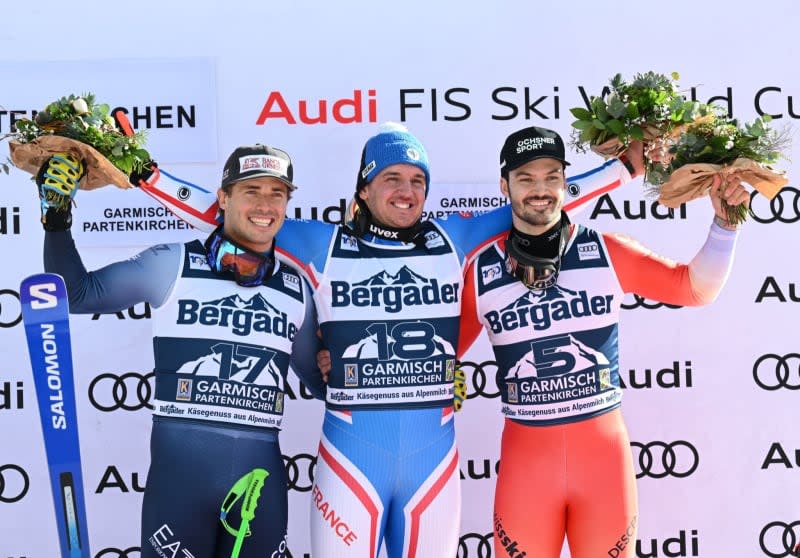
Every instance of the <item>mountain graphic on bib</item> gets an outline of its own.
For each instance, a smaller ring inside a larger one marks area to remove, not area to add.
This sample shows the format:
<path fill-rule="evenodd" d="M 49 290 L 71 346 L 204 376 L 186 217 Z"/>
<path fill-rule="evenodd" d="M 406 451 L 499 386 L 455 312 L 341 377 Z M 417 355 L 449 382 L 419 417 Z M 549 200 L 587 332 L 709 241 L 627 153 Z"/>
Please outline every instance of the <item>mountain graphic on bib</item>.
<path fill-rule="evenodd" d="M 385 285 L 404 285 L 408 284 L 421 285 L 428 284 L 430 280 L 410 270 L 407 266 L 402 266 L 395 275 L 391 275 L 388 271 L 383 271 L 364 280 L 352 284 L 362 286 Z"/>
<path fill-rule="evenodd" d="M 540 378 L 549 377 L 566 373 L 578 373 L 593 369 L 598 366 L 608 366 L 609 362 L 606 356 L 601 352 L 596 350 L 577 340 L 571 335 L 567 335 L 563 338 L 569 338 L 568 344 L 560 345 L 553 349 L 547 356 L 547 361 L 537 364 L 533 350 L 528 352 L 509 369 L 506 379 L 535 377 Z"/>
<path fill-rule="evenodd" d="M 248 310 L 265 312 L 269 314 L 281 315 L 281 311 L 268 302 L 261 294 L 257 294 L 247 300 L 242 299 L 238 294 L 227 297 L 203 303 L 203 306 L 216 306 L 241 310 Z"/>
<path fill-rule="evenodd" d="M 229 380 L 266 386 L 273 386 L 283 390 L 283 378 L 277 366 L 271 356 L 275 355 L 274 351 L 265 351 L 269 356 L 268 362 L 264 365 L 265 356 L 246 356 L 239 358 L 233 357 L 229 365 L 230 373 Z M 212 353 L 185 363 L 175 372 L 179 374 L 187 374 L 199 376 L 206 376 L 219 377 L 221 373 L 223 355 Z M 257 367 L 263 368 L 257 371 Z"/>
<path fill-rule="evenodd" d="M 558 300 L 573 298 L 579 296 L 579 292 L 562 287 L 558 285 L 554 286 L 544 290 L 531 290 L 508 305 L 501 309 L 501 312 L 507 310 L 546 303 Z"/>

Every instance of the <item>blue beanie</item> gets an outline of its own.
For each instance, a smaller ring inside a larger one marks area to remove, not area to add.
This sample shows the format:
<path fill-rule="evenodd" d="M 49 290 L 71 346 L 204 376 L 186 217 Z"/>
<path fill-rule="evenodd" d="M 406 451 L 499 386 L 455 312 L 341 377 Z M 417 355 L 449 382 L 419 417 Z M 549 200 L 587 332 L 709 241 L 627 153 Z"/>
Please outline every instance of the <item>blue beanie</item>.
<path fill-rule="evenodd" d="M 356 190 L 359 191 L 384 169 L 395 164 L 408 164 L 416 166 L 424 172 L 426 181 L 426 196 L 430 183 L 428 157 L 424 147 L 414 135 L 409 132 L 405 126 L 392 122 L 388 122 L 381 125 L 377 134 L 371 137 L 365 144 L 358 173 Z"/>

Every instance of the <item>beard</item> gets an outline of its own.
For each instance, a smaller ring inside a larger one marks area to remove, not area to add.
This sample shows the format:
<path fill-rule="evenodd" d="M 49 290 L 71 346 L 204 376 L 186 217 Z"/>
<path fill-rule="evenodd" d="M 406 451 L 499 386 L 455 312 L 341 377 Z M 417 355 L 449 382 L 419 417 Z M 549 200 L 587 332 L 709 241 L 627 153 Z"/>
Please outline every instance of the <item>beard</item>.
<path fill-rule="evenodd" d="M 562 204 L 555 197 L 547 196 L 532 196 L 522 200 L 512 202 L 512 210 L 515 216 L 527 224 L 538 227 L 550 226 L 558 222 L 561 216 L 561 208 Z M 532 207 L 527 203 L 534 200 L 546 200 L 552 203 L 545 209 L 539 210 Z"/>

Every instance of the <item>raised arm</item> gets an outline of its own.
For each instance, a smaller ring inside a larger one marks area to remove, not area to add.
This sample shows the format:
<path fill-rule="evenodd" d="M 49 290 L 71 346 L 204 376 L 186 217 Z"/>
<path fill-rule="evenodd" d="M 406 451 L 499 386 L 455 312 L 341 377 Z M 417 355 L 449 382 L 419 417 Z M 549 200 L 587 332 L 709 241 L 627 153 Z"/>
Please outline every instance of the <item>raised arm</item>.
<path fill-rule="evenodd" d="M 336 226 L 328 223 L 317 221 L 286 219 L 281 229 L 276 236 L 276 250 L 283 256 L 289 260 L 305 274 L 314 288 L 316 279 L 315 272 L 322 270 L 326 261 L 332 235 L 336 233 Z"/>
<path fill-rule="evenodd" d="M 709 194 L 715 213 L 714 221 L 711 226 L 705 243 L 689 264 L 681 264 L 655 254 L 635 241 L 622 235 L 604 235 L 609 254 L 618 276 L 621 286 L 625 292 L 633 292 L 656 301 L 687 306 L 703 305 L 714 301 L 725 284 L 732 265 L 737 233 L 736 228 L 727 223 L 727 214 L 722 202 L 723 198 L 732 206 L 748 203 L 749 195 L 736 178 L 724 184 L 717 178 Z"/>
<path fill-rule="evenodd" d="M 59 274 L 64 277 L 69 297 L 70 313 L 102 313 L 119 311 L 141 302 L 147 302 L 156 308 L 162 304 L 170 293 L 182 261 L 182 246 L 175 244 L 154 246 L 125 261 L 116 262 L 92 272 L 87 271 L 78 252 L 70 231 L 45 232 L 44 251 L 44 266 L 46 271 Z"/>
<path fill-rule="evenodd" d="M 178 217 L 203 232 L 210 233 L 219 225 L 218 216 L 218 204 L 215 189 L 207 189 L 175 176 L 158 167 L 154 167 L 155 171 L 149 180 L 139 182 L 140 188 L 163 205 Z"/>
<path fill-rule="evenodd" d="M 656 254 L 629 237 L 617 234 L 605 234 L 604 238 L 611 260 L 624 291 L 638 294 L 652 300 L 684 306 L 697 306 L 707 304 L 715 300 L 726 281 L 732 264 L 737 232 L 723 229 L 716 224 L 712 224 L 707 238 L 702 247 L 689 264 L 682 264 Z"/>
<path fill-rule="evenodd" d="M 471 260 L 484 247 L 505 234 L 511 227 L 512 221 L 510 204 L 492 211 L 473 216 L 453 215 L 441 220 L 435 220 L 441 225 L 463 252 L 467 261 Z M 613 159 L 590 171 L 567 178 L 567 190 L 564 209 L 572 214 L 583 208 L 585 204 L 610 191 L 631 181 L 637 171 L 632 174 L 624 163 L 618 159 Z"/>

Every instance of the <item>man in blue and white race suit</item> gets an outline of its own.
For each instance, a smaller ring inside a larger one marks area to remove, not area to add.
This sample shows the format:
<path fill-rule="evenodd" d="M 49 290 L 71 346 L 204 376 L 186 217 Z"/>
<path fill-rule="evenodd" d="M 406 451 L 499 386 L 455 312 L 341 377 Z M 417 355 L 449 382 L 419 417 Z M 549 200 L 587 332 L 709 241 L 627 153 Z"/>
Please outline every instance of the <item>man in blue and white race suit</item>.
<path fill-rule="evenodd" d="M 243 540 L 240 558 L 284 558 L 287 526 L 287 481 L 279 440 L 285 397 L 284 389 L 289 362 L 314 394 L 321 399 L 325 390 L 314 357 L 318 348 L 317 325 L 308 284 L 294 267 L 275 254 L 274 237 L 284 221 L 287 204 L 293 190 L 291 160 L 284 151 L 262 145 L 238 147 L 227 160 L 216 199 L 224 219 L 205 242 L 156 245 L 131 258 L 87 273 L 70 234 L 70 209 L 57 209 L 53 201 L 73 196 L 83 172 L 81 161 L 65 153 L 50 158 L 39 175 L 45 233 L 44 256 L 46 270 L 64 275 L 73 313 L 114 312 L 145 301 L 153 307 L 153 345 L 155 361 L 155 394 L 150 463 L 142 509 L 141 558 L 184 556 L 198 558 L 230 558 L 238 532 L 240 507 L 251 494 L 245 494 L 226 517 L 230 532 L 220 523 L 220 510 L 233 484 L 258 468 L 268 472 L 248 534 Z"/>

